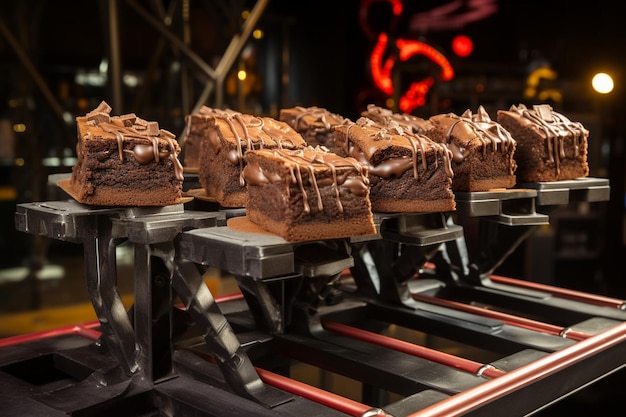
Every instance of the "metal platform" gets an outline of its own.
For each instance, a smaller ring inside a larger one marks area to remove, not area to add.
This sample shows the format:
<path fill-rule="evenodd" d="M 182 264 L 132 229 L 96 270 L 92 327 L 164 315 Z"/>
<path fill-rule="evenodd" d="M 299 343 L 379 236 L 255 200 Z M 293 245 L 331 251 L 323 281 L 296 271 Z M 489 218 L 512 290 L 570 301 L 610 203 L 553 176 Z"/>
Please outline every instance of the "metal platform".
<path fill-rule="evenodd" d="M 182 415 L 191 416 L 437 416 L 530 415 L 623 368 L 626 363 L 625 301 L 492 275 L 495 268 L 533 229 L 549 221 L 548 207 L 573 201 L 603 201 L 608 199 L 608 180 L 588 179 L 554 184 L 524 184 L 518 189 L 457 195 L 458 213 L 375 214 L 376 236 L 293 243 L 272 235 L 238 232 L 226 226 L 226 219 L 246 211 L 188 211 L 182 205 L 155 209 L 86 207 L 70 200 L 18 205 L 16 216 L 17 230 L 84 245 L 86 262 L 86 284 L 99 321 L 0 340 L 0 406 L 7 416 L 127 415 L 140 416 Z M 135 247 L 135 305 L 126 312 L 116 291 L 115 246 L 127 240 Z M 361 387 L 358 402 L 318 385 L 296 380 L 292 372 L 299 366 L 342 376 Z M 235 277 L 242 293 L 215 299 L 202 279 L 202 270 L 210 265 Z M 483 249 L 475 260 L 467 257 L 463 229 L 453 218 L 479 218 Z M 442 350 L 428 342 L 432 337 L 446 339 L 454 352 L 475 349 L 474 360 Z M 393 337 L 398 328 L 411 337 Z"/>

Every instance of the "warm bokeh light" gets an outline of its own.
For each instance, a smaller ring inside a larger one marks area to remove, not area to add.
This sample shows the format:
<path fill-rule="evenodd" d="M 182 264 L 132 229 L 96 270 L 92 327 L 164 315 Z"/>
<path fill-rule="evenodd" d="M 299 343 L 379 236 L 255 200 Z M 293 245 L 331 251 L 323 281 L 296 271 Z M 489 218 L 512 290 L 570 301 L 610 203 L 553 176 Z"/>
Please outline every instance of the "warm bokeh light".
<path fill-rule="evenodd" d="M 237 74 L 239 80 L 244 81 L 246 79 L 247 75 L 246 71 L 244 70 L 239 70 Z"/>
<path fill-rule="evenodd" d="M 255 29 L 252 34 L 253 38 L 256 39 L 262 39 L 264 36 L 264 32 L 260 29 Z"/>
<path fill-rule="evenodd" d="M 592 85 L 595 91 L 601 94 L 607 94 L 611 92 L 614 87 L 614 83 L 612 78 L 609 74 L 603 73 L 597 73 L 592 80 Z"/>
<path fill-rule="evenodd" d="M 470 55 L 473 50 L 473 43 L 471 39 L 467 36 L 463 35 L 459 35 L 453 38 L 452 45 L 452 49 L 455 54 L 460 57 L 466 57 Z"/>
<path fill-rule="evenodd" d="M 526 83 L 526 87 L 524 91 L 524 97 L 528 99 L 537 99 L 540 101 L 546 101 L 551 100 L 555 102 L 561 102 L 562 98 L 562 92 L 557 88 L 553 87 L 555 82 L 558 78 L 558 73 L 554 70 L 546 66 L 541 66 L 532 71 L 527 78 Z"/>

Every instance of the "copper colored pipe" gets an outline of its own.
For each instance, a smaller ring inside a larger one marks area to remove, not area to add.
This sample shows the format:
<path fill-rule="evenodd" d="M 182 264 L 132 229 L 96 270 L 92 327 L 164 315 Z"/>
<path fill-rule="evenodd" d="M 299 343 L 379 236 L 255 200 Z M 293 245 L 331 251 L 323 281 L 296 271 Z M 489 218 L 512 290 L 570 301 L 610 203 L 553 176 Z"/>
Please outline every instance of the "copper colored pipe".
<path fill-rule="evenodd" d="M 93 329 L 100 326 L 99 320 L 79 324 L 75 324 L 37 332 L 21 335 L 12 336 L 0 339 L 0 348 L 11 346 L 23 343 L 27 343 L 49 338 L 66 335 L 73 334 L 95 341 L 100 338 L 102 332 Z M 244 297 L 241 293 L 233 293 L 214 298 L 218 302 L 225 302 L 239 299 Z"/>
<path fill-rule="evenodd" d="M 500 377 L 485 382 L 479 385 L 466 390 L 421 410 L 409 415 L 408 417 L 451 417 L 460 416 L 483 405 L 495 400 L 549 376 L 618 344 L 626 342 L 626 322 L 601 333 L 591 336 L 587 339 L 543 357 L 533 362 L 511 371 Z"/>
<path fill-rule="evenodd" d="M 426 296 L 418 294 L 412 294 L 412 298 L 416 300 L 445 307 L 502 321 L 508 324 L 536 331 L 560 336 L 579 341 L 588 338 L 588 334 L 550 324 L 537 321 L 496 311 L 486 309 L 436 297 Z"/>
<path fill-rule="evenodd" d="M 373 409 L 372 407 L 335 394 L 271 372 L 260 368 L 256 368 L 259 375 L 264 382 L 276 387 L 311 400 L 347 414 L 357 417 L 362 416 L 364 413 Z M 95 341 L 100 338 L 101 332 L 92 329 L 101 325 L 98 320 L 78 325 L 71 325 L 44 331 L 0 339 L 0 348 L 16 345 L 69 334 L 75 334 Z M 244 296 L 240 293 L 234 293 L 214 298 L 218 302 L 225 302 L 240 299 Z M 385 415 L 378 413 L 381 416 Z"/>
<path fill-rule="evenodd" d="M 73 334 L 95 341 L 100 338 L 101 332 L 92 329 L 100 325 L 98 320 L 77 325 L 70 325 L 48 330 L 21 335 L 14 336 L 0 339 L 0 348 L 2 348 L 19 344 L 33 342 L 48 338 L 66 335 Z"/>
<path fill-rule="evenodd" d="M 540 291 L 547 292 L 555 296 L 596 305 L 613 307 L 622 310 L 626 310 L 626 300 L 582 292 L 534 282 L 522 280 L 496 275 L 490 275 L 489 278 L 493 281 L 504 284 L 533 289 Z M 431 262 L 425 262 L 424 267 L 432 270 L 436 269 L 436 265 Z"/>
<path fill-rule="evenodd" d="M 235 293 L 220 295 L 222 296 L 215 297 L 215 301 L 219 303 L 221 302 L 225 302 L 237 300 L 243 298 L 243 294 L 240 292 L 233 292 Z"/>
<path fill-rule="evenodd" d="M 323 390 L 288 377 L 283 376 L 255 366 L 258 375 L 264 383 L 310 400 L 328 407 L 356 417 L 363 416 L 365 412 L 374 410 L 374 408 L 328 391 Z M 195 353 L 211 363 L 215 363 L 215 358 L 209 353 Z M 374 414 L 382 417 L 386 414 Z"/>
<path fill-rule="evenodd" d="M 325 329 L 349 337 L 354 338 L 425 359 L 462 370 L 476 375 L 480 375 L 490 378 L 494 378 L 502 376 L 505 372 L 493 367 L 432 349 L 357 328 L 336 322 L 328 321 L 323 321 L 322 324 Z"/>
<path fill-rule="evenodd" d="M 356 417 L 362 416 L 367 412 L 373 410 L 372 407 L 324 390 L 312 386 L 290 378 L 282 376 L 261 368 L 255 367 L 256 371 L 264 382 L 283 390 L 303 397 L 334 409 Z M 224 302 L 231 301 L 243 298 L 243 293 L 236 292 L 231 294 L 216 297 L 216 302 Z M 379 412 L 378 416 L 385 416 Z"/>
<path fill-rule="evenodd" d="M 582 292 L 553 286 L 527 281 L 495 275 L 490 275 L 490 279 L 496 282 L 520 287 L 524 287 L 550 293 L 553 295 L 571 300 L 584 302 L 596 305 L 613 307 L 621 310 L 626 308 L 626 301 L 624 300 L 593 294 L 589 294 Z"/>
<path fill-rule="evenodd" d="M 333 393 L 315 387 L 301 382 L 257 367 L 256 369 L 263 382 L 293 394 L 298 395 L 336 410 L 354 416 L 361 416 L 366 412 L 373 409 L 372 407 Z"/>

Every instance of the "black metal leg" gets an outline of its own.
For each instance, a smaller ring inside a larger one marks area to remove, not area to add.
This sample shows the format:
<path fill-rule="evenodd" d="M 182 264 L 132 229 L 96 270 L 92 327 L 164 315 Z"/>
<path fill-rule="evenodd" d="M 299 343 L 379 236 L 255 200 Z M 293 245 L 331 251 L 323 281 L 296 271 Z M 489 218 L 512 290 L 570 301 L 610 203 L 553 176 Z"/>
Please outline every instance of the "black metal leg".
<path fill-rule="evenodd" d="M 134 330 L 130 319 L 117 289 L 117 278 L 115 249 L 118 241 L 112 238 L 99 236 L 92 239 L 85 239 L 84 244 L 86 274 L 87 280 L 86 284 L 94 309 L 101 324 L 103 341 L 117 359 L 127 374 L 133 374 L 139 369 L 138 356 L 139 352 Z"/>
<path fill-rule="evenodd" d="M 172 280 L 173 288 L 181 299 L 190 314 L 203 333 L 203 337 L 210 348 L 227 382 L 235 392 L 247 398 L 255 399 L 255 393 L 263 388 L 263 384 L 247 355 L 242 349 L 240 343 L 227 320 L 222 314 L 210 291 L 204 282 L 195 265 L 189 261 L 181 260 L 176 260 Z"/>

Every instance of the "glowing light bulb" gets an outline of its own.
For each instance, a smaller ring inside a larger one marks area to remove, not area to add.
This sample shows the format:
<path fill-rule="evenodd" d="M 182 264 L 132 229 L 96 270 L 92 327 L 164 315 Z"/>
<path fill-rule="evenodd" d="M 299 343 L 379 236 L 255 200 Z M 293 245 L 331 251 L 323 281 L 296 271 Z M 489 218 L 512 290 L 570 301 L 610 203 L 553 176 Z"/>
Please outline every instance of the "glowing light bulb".
<path fill-rule="evenodd" d="M 611 92 L 614 88 L 614 84 L 613 80 L 611 76 L 605 73 L 597 73 L 592 80 L 592 85 L 595 91 L 601 94 L 607 94 Z"/>

